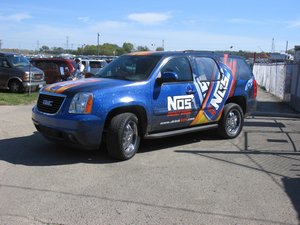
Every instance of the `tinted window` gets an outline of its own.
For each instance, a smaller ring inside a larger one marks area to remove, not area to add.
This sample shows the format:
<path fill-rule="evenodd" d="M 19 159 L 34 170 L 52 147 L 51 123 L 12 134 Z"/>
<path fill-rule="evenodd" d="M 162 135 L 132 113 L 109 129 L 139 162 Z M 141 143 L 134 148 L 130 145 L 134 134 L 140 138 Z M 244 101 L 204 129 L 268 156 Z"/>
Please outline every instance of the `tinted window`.
<path fill-rule="evenodd" d="M 4 57 L 0 57 L 0 67 L 8 67 L 8 63 L 6 59 Z"/>
<path fill-rule="evenodd" d="M 195 74 L 196 72 L 197 77 L 199 77 L 200 81 L 210 81 L 219 80 L 220 78 L 220 72 L 218 66 L 214 60 L 210 58 L 202 57 L 196 57 L 195 59 L 196 65 L 196 69 Z"/>
<path fill-rule="evenodd" d="M 239 58 L 231 58 L 227 56 L 228 57 L 221 57 L 220 60 L 228 66 L 232 71 L 233 75 L 237 75 L 238 77 L 238 79 L 247 80 L 251 78 L 252 74 L 250 69 L 248 65 L 243 59 Z"/>
<path fill-rule="evenodd" d="M 237 70 L 239 78 L 240 79 L 247 80 L 251 78 L 252 74 L 250 69 L 248 65 L 244 60 L 240 59 L 238 59 L 237 62 Z"/>
<path fill-rule="evenodd" d="M 101 68 L 101 62 L 99 61 L 90 61 L 90 67 L 93 68 Z"/>
<path fill-rule="evenodd" d="M 169 60 L 166 65 L 162 68 L 161 73 L 168 72 L 173 72 L 177 74 L 178 76 L 179 81 L 191 81 L 192 79 L 192 74 L 190 64 L 187 58 L 181 57 L 177 57 L 179 58 L 174 58 Z"/>
<path fill-rule="evenodd" d="M 43 70 L 46 68 L 46 63 L 42 61 L 33 61 L 33 65 L 34 65 L 39 68 Z"/>
<path fill-rule="evenodd" d="M 120 57 L 113 61 L 97 73 L 95 77 L 105 78 L 120 79 L 136 81 L 140 81 L 145 80 L 149 77 L 152 71 L 158 62 L 161 58 L 161 56 L 153 55 L 125 55 Z"/>
<path fill-rule="evenodd" d="M 13 66 L 16 67 L 22 67 L 29 66 L 29 61 L 24 56 L 20 55 L 10 55 L 9 54 L 8 59 Z"/>

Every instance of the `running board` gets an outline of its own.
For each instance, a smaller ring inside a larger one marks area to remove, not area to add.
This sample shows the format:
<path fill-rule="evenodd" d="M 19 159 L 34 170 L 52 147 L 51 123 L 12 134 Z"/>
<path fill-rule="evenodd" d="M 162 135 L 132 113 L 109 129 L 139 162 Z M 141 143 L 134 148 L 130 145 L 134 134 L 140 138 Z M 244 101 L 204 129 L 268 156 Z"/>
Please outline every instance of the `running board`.
<path fill-rule="evenodd" d="M 152 139 L 163 138 L 178 135 L 186 134 L 198 131 L 201 131 L 216 128 L 218 127 L 218 124 L 208 124 L 210 125 L 205 125 L 194 127 L 181 129 L 169 131 L 156 133 L 150 134 L 146 134 L 144 137 L 144 139 Z"/>

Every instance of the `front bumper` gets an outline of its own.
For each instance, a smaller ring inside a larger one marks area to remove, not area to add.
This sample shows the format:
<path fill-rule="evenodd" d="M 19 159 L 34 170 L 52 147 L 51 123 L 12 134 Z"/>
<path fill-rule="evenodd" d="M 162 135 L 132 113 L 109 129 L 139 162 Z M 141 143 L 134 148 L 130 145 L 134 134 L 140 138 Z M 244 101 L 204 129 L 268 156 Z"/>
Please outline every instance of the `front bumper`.
<path fill-rule="evenodd" d="M 39 112 L 35 106 L 32 110 L 32 119 L 35 126 L 38 131 L 45 137 L 53 142 L 65 144 L 74 147 L 85 149 L 96 149 L 100 147 L 102 136 L 103 126 L 104 122 L 98 117 L 94 115 L 74 115 L 70 114 L 66 115 L 51 115 Z"/>
<path fill-rule="evenodd" d="M 23 82 L 23 86 L 26 88 L 27 87 L 39 87 L 39 88 L 43 87 L 46 83 L 45 81 L 41 81 L 37 82 Z"/>

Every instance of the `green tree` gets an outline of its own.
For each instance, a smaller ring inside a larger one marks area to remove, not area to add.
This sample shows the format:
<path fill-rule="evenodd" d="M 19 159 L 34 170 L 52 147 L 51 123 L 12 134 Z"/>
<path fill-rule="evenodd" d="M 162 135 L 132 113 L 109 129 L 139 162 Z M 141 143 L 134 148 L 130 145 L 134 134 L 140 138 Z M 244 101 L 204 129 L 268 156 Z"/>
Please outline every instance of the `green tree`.
<path fill-rule="evenodd" d="M 134 51 L 134 45 L 132 43 L 124 42 L 122 47 L 124 51 L 124 53 L 129 53 Z"/>
<path fill-rule="evenodd" d="M 114 55 L 118 55 L 118 51 L 120 48 L 119 46 L 115 44 L 105 43 L 104 44 L 100 46 L 100 54 L 105 55 L 111 56 Z"/>
<path fill-rule="evenodd" d="M 51 53 L 56 54 L 60 54 L 65 52 L 65 50 L 61 47 L 52 47 L 51 49 Z"/>
<path fill-rule="evenodd" d="M 38 50 L 41 52 L 48 52 L 50 49 L 48 46 L 44 45 Z"/>
<path fill-rule="evenodd" d="M 158 47 L 157 46 L 156 51 L 164 51 L 164 48 L 162 47 Z"/>
<path fill-rule="evenodd" d="M 86 45 L 85 47 L 84 45 L 83 54 L 88 55 L 97 55 L 98 51 L 98 49 L 96 45 Z"/>
<path fill-rule="evenodd" d="M 137 51 L 150 51 L 150 49 L 146 46 L 138 46 L 137 49 Z"/>

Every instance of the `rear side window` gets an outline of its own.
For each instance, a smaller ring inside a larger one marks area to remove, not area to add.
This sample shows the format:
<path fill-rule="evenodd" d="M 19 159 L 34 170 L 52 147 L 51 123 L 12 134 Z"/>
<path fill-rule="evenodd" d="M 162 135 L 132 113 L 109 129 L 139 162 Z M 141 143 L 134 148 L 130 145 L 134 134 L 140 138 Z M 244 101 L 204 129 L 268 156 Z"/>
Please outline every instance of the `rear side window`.
<path fill-rule="evenodd" d="M 237 59 L 237 73 L 239 77 L 239 79 L 248 80 L 252 77 L 252 74 L 250 69 L 248 65 L 245 61 L 241 59 Z"/>
<path fill-rule="evenodd" d="M 41 61 L 33 61 L 33 65 L 43 70 L 47 68 L 47 66 L 45 62 Z"/>
<path fill-rule="evenodd" d="M 229 67 L 232 71 L 233 75 L 238 77 L 238 79 L 244 80 L 248 80 L 251 78 L 252 74 L 250 68 L 246 62 L 242 59 L 241 58 L 237 58 L 227 57 L 229 56 L 225 54 L 224 57 L 221 57 L 220 60 Z"/>
<path fill-rule="evenodd" d="M 196 72 L 195 70 L 196 75 L 200 81 L 207 82 L 218 80 L 220 80 L 220 72 L 218 66 L 215 61 L 211 58 L 203 57 L 197 57 L 195 58 L 196 68 Z"/>
<path fill-rule="evenodd" d="M 101 62 L 99 61 L 90 61 L 90 67 L 93 68 L 101 68 Z"/>

